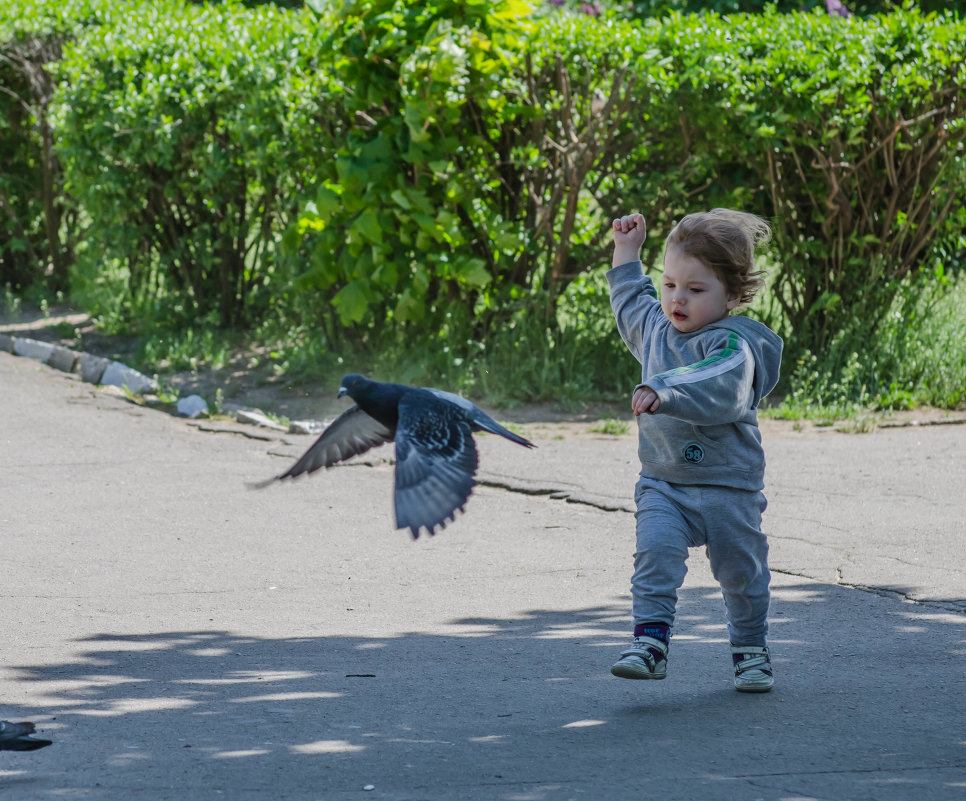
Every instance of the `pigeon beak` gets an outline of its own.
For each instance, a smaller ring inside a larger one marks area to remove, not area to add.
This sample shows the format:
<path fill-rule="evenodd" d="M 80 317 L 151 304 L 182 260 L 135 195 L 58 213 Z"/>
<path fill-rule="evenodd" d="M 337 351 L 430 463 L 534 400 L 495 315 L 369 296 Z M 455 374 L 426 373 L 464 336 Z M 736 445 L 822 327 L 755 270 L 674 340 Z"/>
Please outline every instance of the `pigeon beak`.
<path fill-rule="evenodd" d="M 340 386 L 340 387 L 337 393 L 337 398 L 340 398 L 349 393 L 345 386 Z"/>

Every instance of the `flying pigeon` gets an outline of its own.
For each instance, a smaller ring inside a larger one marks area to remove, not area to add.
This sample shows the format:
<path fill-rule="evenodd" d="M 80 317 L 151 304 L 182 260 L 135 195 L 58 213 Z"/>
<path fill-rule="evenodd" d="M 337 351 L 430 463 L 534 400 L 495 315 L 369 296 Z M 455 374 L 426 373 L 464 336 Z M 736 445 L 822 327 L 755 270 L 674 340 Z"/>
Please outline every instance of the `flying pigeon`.
<path fill-rule="evenodd" d="M 25 751 L 35 750 L 52 744 L 51 740 L 37 738 L 29 736 L 35 731 L 35 724 L 31 722 L 20 722 L 16 723 L 5 721 L 0 721 L 0 750 Z"/>
<path fill-rule="evenodd" d="M 390 441 L 395 441 L 396 451 L 394 499 L 396 528 L 408 528 L 415 540 L 423 527 L 433 536 L 436 527 L 445 528 L 446 522 L 455 518 L 456 509 L 462 512 L 475 484 L 474 476 L 478 467 L 478 455 L 472 434 L 480 430 L 497 434 L 525 447 L 535 447 L 532 442 L 509 431 L 468 400 L 441 390 L 372 381 L 358 374 L 349 374 L 343 378 L 337 397 L 348 395 L 356 402 L 332 422 L 302 457 L 287 472 L 253 486 L 260 488 L 281 480 L 328 467 Z"/>

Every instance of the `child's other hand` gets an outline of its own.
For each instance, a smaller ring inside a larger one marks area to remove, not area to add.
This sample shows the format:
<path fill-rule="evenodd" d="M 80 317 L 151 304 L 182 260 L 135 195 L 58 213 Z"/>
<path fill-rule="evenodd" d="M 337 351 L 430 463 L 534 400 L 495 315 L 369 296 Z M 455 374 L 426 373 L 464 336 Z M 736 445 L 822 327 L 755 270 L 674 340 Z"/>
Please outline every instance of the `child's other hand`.
<path fill-rule="evenodd" d="M 641 386 L 636 389 L 632 398 L 632 410 L 636 416 L 646 413 L 654 413 L 658 410 L 660 403 L 658 396 L 652 389 L 646 386 Z"/>

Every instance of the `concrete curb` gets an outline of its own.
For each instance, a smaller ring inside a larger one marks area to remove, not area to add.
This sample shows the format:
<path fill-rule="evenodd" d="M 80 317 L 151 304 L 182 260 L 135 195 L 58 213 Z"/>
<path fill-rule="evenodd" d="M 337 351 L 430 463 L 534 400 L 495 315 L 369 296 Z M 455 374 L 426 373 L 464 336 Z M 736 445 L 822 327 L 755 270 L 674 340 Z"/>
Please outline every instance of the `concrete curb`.
<path fill-rule="evenodd" d="M 13 337 L 0 333 L 0 349 L 23 357 L 32 358 L 63 372 L 79 375 L 83 381 L 98 385 L 108 385 L 126 389 L 135 396 L 159 390 L 158 382 L 121 362 L 74 350 L 51 343 L 24 337 Z"/>
<path fill-rule="evenodd" d="M 120 389 L 134 402 L 141 401 L 162 408 L 171 406 L 173 414 L 180 417 L 210 416 L 207 403 L 197 395 L 180 396 L 174 404 L 160 401 L 155 394 L 161 389 L 156 378 L 149 377 L 122 362 L 39 340 L 0 333 L 0 351 L 39 361 L 62 372 L 78 376 L 83 382 L 98 386 L 112 386 Z M 316 435 L 325 427 L 320 421 L 293 421 L 287 426 L 280 424 L 258 409 L 234 408 L 229 411 L 236 422 L 291 434 Z M 198 399 L 190 404 L 182 403 L 189 399 Z M 192 413 L 181 413 L 186 408 L 192 409 Z"/>

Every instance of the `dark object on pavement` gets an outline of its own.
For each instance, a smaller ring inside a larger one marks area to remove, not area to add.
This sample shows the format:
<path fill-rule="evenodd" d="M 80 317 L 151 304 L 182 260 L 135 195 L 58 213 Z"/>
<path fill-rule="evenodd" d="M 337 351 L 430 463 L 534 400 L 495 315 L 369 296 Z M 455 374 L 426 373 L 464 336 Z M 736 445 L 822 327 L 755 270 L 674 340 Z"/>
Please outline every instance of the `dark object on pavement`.
<path fill-rule="evenodd" d="M 25 751 L 35 750 L 52 744 L 51 740 L 36 738 L 29 736 L 35 732 L 35 724 L 31 722 L 16 722 L 0 721 L 0 750 Z"/>
<path fill-rule="evenodd" d="M 472 434 L 480 430 L 494 433 L 528 448 L 536 447 L 530 441 L 507 430 L 472 403 L 456 395 L 438 390 L 372 381 L 356 374 L 348 374 L 343 379 L 337 396 L 348 395 L 356 402 L 332 423 L 301 458 L 285 473 L 255 486 L 260 488 L 282 479 L 295 477 L 355 456 L 386 442 L 396 441 L 395 489 L 396 528 L 409 528 L 415 540 L 422 526 L 432 535 L 436 526 L 445 527 L 447 521 L 454 519 L 456 510 L 462 511 L 475 483 L 474 476 L 478 467 L 478 455 Z"/>

